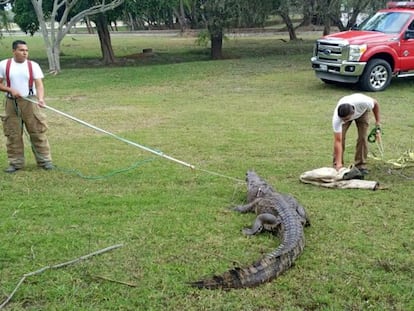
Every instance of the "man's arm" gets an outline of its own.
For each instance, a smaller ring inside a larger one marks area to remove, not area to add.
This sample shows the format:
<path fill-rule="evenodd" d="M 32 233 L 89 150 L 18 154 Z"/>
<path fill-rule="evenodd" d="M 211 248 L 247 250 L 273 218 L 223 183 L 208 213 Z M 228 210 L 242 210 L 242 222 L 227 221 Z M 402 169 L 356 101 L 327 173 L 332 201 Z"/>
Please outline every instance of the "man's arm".
<path fill-rule="evenodd" d="M 380 114 L 380 108 L 378 103 L 375 99 L 374 101 L 374 106 L 372 110 L 375 118 L 375 122 L 376 126 L 380 126 L 381 121 Z"/>
<path fill-rule="evenodd" d="M 342 147 L 342 133 L 340 132 L 338 133 L 334 133 L 334 166 L 336 170 L 338 170 L 343 167 L 342 166 L 343 161 L 342 156 L 343 152 Z"/>
<path fill-rule="evenodd" d="M 375 140 L 378 141 L 382 140 L 381 139 L 381 128 L 380 130 L 381 123 L 380 112 L 380 108 L 378 103 L 375 99 L 374 102 L 374 106 L 372 110 L 374 115 L 375 121 L 375 125 L 377 129 L 376 132 Z"/>
<path fill-rule="evenodd" d="M 14 97 L 19 98 L 20 96 L 19 92 L 10 87 L 8 87 L 3 83 L 4 79 L 5 78 L 0 78 L 0 91 L 11 94 Z"/>
<path fill-rule="evenodd" d="M 44 87 L 42 79 L 39 78 L 34 80 L 36 89 L 36 93 L 38 101 L 38 105 L 41 107 L 45 107 L 46 105 L 44 99 Z"/>

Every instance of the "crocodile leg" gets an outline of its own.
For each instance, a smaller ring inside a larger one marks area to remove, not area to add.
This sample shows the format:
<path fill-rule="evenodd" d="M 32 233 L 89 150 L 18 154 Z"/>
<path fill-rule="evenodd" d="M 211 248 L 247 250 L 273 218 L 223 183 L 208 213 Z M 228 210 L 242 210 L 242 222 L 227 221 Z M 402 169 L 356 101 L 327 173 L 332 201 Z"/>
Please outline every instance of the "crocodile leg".
<path fill-rule="evenodd" d="M 281 225 L 281 218 L 273 215 L 269 213 L 264 213 L 266 214 L 261 214 L 257 216 L 252 228 L 247 228 L 242 230 L 245 235 L 253 235 L 259 233 L 264 229 L 267 230 L 272 230 L 270 229 L 277 227 L 280 223 Z"/>
<path fill-rule="evenodd" d="M 255 212 L 255 206 L 260 200 L 260 198 L 257 198 L 251 202 L 244 205 L 241 205 L 234 208 L 234 211 L 237 211 L 241 213 Z"/>

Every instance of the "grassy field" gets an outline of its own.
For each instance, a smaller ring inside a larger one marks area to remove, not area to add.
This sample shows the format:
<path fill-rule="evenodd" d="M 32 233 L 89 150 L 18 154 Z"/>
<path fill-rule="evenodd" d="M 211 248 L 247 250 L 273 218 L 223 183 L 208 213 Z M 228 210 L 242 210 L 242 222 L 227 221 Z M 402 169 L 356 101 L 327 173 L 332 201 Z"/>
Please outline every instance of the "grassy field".
<path fill-rule="evenodd" d="M 369 160 L 370 179 L 379 181 L 387 189 L 378 191 L 325 189 L 299 183 L 299 175 L 308 170 L 330 165 L 332 150 L 331 116 L 336 100 L 357 90 L 325 85 L 316 79 L 310 67 L 313 38 L 304 36 L 299 43 L 285 43 L 286 36 L 234 37 L 224 43 L 226 60 L 208 61 L 208 48 L 194 45 L 194 38 L 164 37 L 114 36 L 112 40 L 120 64 L 110 67 L 100 67 L 98 38 L 85 35 L 73 35 L 63 40 L 62 73 L 56 76 L 46 75 L 45 82 L 48 105 L 122 137 L 195 166 L 194 170 L 88 128 L 48 110 L 49 136 L 56 170 L 48 173 L 37 168 L 26 137 L 26 169 L 13 175 L 0 174 L 0 304 L 8 297 L 24 274 L 48 266 L 68 261 L 112 245 L 123 244 L 120 248 L 59 269 L 47 270 L 24 281 L 5 310 L 261 310 L 414 310 L 414 215 L 412 200 L 414 171 L 409 167 L 399 171 L 383 161 Z M 247 265 L 274 249 L 279 243 L 275 237 L 265 234 L 246 239 L 240 230 L 250 225 L 256 216 L 233 213 L 230 208 L 245 201 L 244 173 L 252 168 L 280 191 L 292 194 L 305 206 L 313 225 L 305 230 L 307 246 L 293 268 L 276 280 L 256 288 L 226 291 L 197 290 L 188 286 L 188 282 L 222 272 L 236 265 Z M 413 79 L 394 81 L 387 91 L 373 94 L 379 101 L 383 120 L 385 160 L 397 158 L 413 147 Z M 39 37 L 27 38 L 32 56 L 47 71 L 44 48 Z M 351 130 L 345 159 L 349 165 L 352 161 L 356 130 Z M 1 58 L 9 57 L 11 37 L 1 39 Z M 0 150 L 3 167 L 7 166 L 3 135 Z M 154 56 L 140 55 L 143 48 L 153 48 Z"/>

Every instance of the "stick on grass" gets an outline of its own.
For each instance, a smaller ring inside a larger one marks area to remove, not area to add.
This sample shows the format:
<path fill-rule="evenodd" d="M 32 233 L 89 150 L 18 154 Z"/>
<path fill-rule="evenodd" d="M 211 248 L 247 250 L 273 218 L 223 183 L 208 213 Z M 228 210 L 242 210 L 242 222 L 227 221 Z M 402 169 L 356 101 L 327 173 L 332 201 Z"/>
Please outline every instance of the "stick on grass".
<path fill-rule="evenodd" d="M 56 269 L 57 269 L 70 265 L 77 263 L 80 261 L 84 260 L 97 255 L 119 248 L 123 246 L 123 244 L 118 244 L 111 246 L 94 252 L 74 259 L 63 263 L 55 264 L 56 265 L 42 267 L 42 268 L 35 271 L 24 274 L 13 291 L 0 306 L 0 310 L 1 309 L 7 305 L 17 291 L 18 289 L 25 280 L 26 278 L 34 275 L 38 275 L 42 273 L 47 270 Z"/>

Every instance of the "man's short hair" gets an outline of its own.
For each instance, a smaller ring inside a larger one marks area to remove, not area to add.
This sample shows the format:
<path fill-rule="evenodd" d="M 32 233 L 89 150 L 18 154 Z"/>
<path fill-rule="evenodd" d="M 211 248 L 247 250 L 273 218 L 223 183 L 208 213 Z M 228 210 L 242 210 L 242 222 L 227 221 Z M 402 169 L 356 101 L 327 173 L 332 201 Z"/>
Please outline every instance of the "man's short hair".
<path fill-rule="evenodd" d="M 338 116 L 341 118 L 347 117 L 348 116 L 354 112 L 354 108 L 351 104 L 345 103 L 338 106 Z"/>
<path fill-rule="evenodd" d="M 13 41 L 12 45 L 12 49 L 15 50 L 17 49 L 18 45 L 26 45 L 26 42 L 22 40 L 17 40 Z"/>

